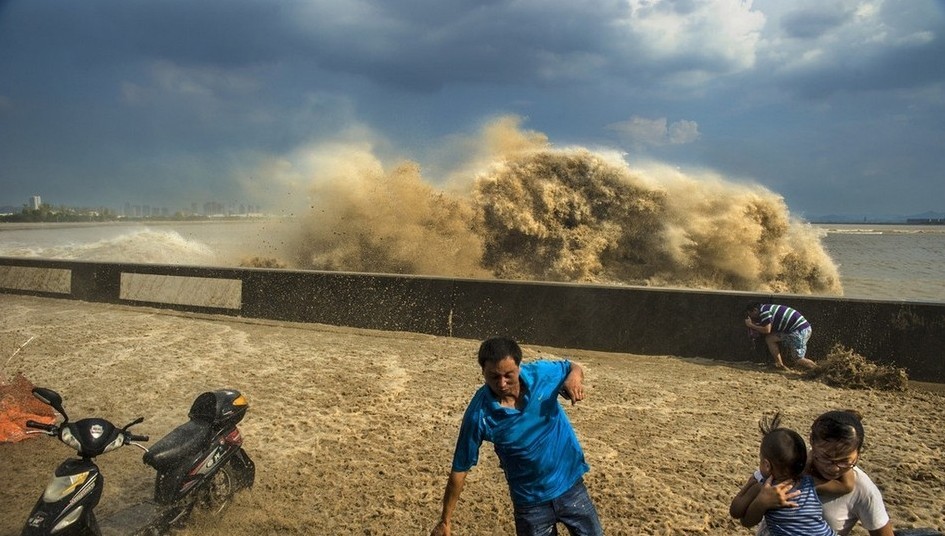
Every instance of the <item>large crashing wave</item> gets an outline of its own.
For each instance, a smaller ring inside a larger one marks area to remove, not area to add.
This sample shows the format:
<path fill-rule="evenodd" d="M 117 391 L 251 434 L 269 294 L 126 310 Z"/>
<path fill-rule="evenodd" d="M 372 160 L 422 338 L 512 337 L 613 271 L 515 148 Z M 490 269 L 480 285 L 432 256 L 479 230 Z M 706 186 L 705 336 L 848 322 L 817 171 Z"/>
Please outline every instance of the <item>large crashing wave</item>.
<path fill-rule="evenodd" d="M 810 227 L 791 220 L 782 198 L 762 189 L 710 181 L 698 181 L 679 176 L 657 185 L 634 174 L 627 167 L 585 150 L 556 151 L 548 150 L 511 158 L 477 182 L 476 204 L 484 245 L 483 266 L 500 278 L 641 284 L 648 285 L 802 293 L 841 293 L 837 269 L 821 245 L 819 235 Z"/>
<path fill-rule="evenodd" d="M 554 149 L 537 137 L 537 144 L 517 144 L 515 150 L 498 155 L 465 193 L 444 192 L 423 181 L 417 165 L 405 163 L 388 172 L 374 161 L 321 181 L 312 193 L 313 202 L 297 245 L 297 263 L 304 268 L 334 270 L 530 280 L 585 282 L 792 293 L 842 294 L 837 268 L 822 246 L 817 230 L 792 218 L 782 198 L 764 188 L 731 183 L 717 178 L 690 178 L 678 172 L 665 172 L 656 178 L 633 172 L 623 160 L 585 149 Z"/>

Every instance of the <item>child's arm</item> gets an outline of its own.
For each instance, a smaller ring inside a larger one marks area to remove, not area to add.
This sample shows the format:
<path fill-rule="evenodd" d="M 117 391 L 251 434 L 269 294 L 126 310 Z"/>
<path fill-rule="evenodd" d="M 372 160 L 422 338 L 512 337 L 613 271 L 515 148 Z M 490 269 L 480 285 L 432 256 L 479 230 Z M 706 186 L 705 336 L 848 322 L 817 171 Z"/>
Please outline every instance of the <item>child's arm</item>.
<path fill-rule="evenodd" d="M 748 507 L 757 495 L 761 485 L 754 476 L 750 476 L 748 480 L 732 500 L 730 507 L 730 515 L 736 519 L 741 519 L 745 514 Z"/>
<path fill-rule="evenodd" d="M 816 491 L 820 494 L 834 495 L 837 496 L 845 495 L 853 491 L 855 484 L 855 476 L 853 471 L 845 471 L 838 479 L 827 481 L 815 476 L 814 477 Z"/>

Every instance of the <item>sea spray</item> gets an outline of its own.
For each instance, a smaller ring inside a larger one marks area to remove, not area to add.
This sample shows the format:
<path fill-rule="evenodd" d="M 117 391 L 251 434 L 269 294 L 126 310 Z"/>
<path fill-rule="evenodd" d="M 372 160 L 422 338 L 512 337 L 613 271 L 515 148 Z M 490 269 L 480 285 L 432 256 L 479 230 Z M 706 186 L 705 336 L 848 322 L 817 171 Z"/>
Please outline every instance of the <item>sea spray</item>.
<path fill-rule="evenodd" d="M 483 129 L 477 161 L 492 160 L 464 182 L 451 175 L 451 190 L 441 190 L 424 180 L 418 165 L 406 161 L 388 170 L 368 154 L 354 159 L 336 173 L 322 173 L 310 193 L 312 203 L 298 236 L 295 260 L 299 267 L 329 270 L 663 286 L 793 293 L 842 294 L 838 271 L 813 228 L 792 218 L 782 197 L 762 187 L 734 183 L 715 176 L 689 176 L 666 167 L 649 174 L 634 171 L 622 158 L 584 148 L 552 148 L 542 134 L 520 131 L 517 121 L 504 117 Z"/>
<path fill-rule="evenodd" d="M 419 274 L 461 277 L 490 277 L 489 273 L 480 266 L 482 240 L 470 230 L 476 214 L 468 200 L 436 189 L 422 180 L 418 166 L 411 163 L 404 163 L 387 172 L 372 165 L 363 166 L 353 174 L 343 174 L 322 179 L 312 193 L 311 212 L 304 218 L 296 248 L 296 260 L 301 267 L 328 270 Z"/>

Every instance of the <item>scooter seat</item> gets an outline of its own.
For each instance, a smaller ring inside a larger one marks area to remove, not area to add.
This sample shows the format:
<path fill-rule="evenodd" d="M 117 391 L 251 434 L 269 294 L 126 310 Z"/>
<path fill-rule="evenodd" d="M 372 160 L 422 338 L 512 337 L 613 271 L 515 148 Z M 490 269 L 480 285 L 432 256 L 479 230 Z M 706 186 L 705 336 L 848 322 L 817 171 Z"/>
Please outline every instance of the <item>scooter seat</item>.
<path fill-rule="evenodd" d="M 149 465 L 160 471 L 179 465 L 182 461 L 195 455 L 209 442 L 212 431 L 211 423 L 200 420 L 191 420 L 174 429 L 151 447 L 143 456 L 143 461 Z"/>

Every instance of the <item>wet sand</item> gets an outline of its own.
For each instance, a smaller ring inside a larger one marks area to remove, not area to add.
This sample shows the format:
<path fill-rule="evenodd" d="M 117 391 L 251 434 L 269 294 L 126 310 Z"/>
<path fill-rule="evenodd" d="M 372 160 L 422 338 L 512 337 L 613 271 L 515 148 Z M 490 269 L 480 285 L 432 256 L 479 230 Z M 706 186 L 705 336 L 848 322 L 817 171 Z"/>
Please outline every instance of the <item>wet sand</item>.
<path fill-rule="evenodd" d="M 135 429 L 155 440 L 185 420 L 190 403 L 202 391 L 223 387 L 240 388 L 250 401 L 250 411 L 240 427 L 258 471 L 255 488 L 239 496 L 224 519 L 195 524 L 183 534 L 212 535 L 262 534 L 403 535 L 427 534 L 436 521 L 461 414 L 481 379 L 474 355 L 480 341 L 178 313 L 150 309 L 0 294 L 0 366 L 31 336 L 36 337 L 1 370 L 8 378 L 16 372 L 60 392 L 73 419 L 95 414 L 123 424 L 142 414 L 147 420 Z M 585 366 L 588 399 L 568 410 L 592 469 L 585 478 L 608 535 L 752 534 L 728 518 L 728 502 L 757 464 L 757 420 L 764 411 L 782 410 L 786 425 L 805 433 L 813 418 L 826 409 L 856 408 L 864 415 L 868 442 L 860 463 L 882 490 L 896 527 L 945 527 L 945 395 L 921 390 L 893 393 L 838 389 L 753 365 L 680 358 L 580 351 L 525 345 L 526 359 L 571 357 Z M 62 444 L 44 437 L 0 445 L 0 471 L 5 481 L 0 490 L 0 535 L 15 535 L 56 465 L 71 452 Z M 514 533 L 507 488 L 490 445 L 485 444 L 477 467 L 471 472 L 454 521 L 455 535 L 505 535 Z M 120 449 L 97 459 L 108 482 L 97 514 L 103 517 L 149 494 L 153 475 L 136 449 Z"/>

